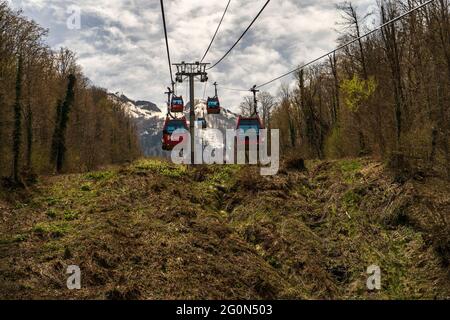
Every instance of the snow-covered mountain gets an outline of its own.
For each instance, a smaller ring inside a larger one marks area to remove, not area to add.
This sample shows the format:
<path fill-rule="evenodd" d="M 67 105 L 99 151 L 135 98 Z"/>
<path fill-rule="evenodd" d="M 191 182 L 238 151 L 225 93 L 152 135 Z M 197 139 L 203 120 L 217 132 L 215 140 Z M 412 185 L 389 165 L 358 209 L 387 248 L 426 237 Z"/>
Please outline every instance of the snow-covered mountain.
<path fill-rule="evenodd" d="M 203 117 L 207 120 L 208 128 L 228 129 L 235 128 L 238 115 L 232 112 L 225 108 L 222 108 L 221 113 L 217 115 L 208 115 L 206 107 L 206 100 L 201 99 L 199 100 L 195 100 L 195 110 L 197 118 Z M 185 107 L 185 116 L 189 121 L 189 110 L 190 106 L 189 101 Z"/>
<path fill-rule="evenodd" d="M 135 101 L 130 99 L 123 94 L 119 93 L 111 94 L 110 92 L 109 97 L 114 100 L 120 102 L 124 105 L 124 109 L 127 114 L 131 117 L 135 119 L 149 119 L 157 117 L 158 118 L 164 118 L 162 111 L 158 108 L 156 104 L 148 101 Z"/>
<path fill-rule="evenodd" d="M 206 100 L 199 99 L 195 101 L 196 105 L 195 106 L 196 118 L 205 118 L 207 122 L 207 127 L 210 128 L 220 129 L 222 132 L 224 138 L 225 136 L 225 129 L 233 129 L 236 127 L 236 123 L 238 115 L 232 112 L 225 108 L 222 108 L 221 113 L 217 115 L 208 115 L 206 107 Z M 216 136 L 214 133 L 206 131 L 202 137 L 205 143 L 216 148 L 223 148 L 223 140 Z M 185 115 L 189 120 L 189 102 L 185 108 Z"/>
<path fill-rule="evenodd" d="M 169 155 L 161 150 L 161 144 L 162 132 L 166 115 L 156 104 L 148 101 L 135 101 L 120 93 L 109 94 L 109 98 L 122 103 L 125 112 L 135 121 L 143 153 L 147 156 L 167 156 Z M 223 107 L 220 115 L 207 115 L 205 100 L 195 100 L 195 109 L 197 118 L 201 117 L 205 117 L 209 128 L 220 128 L 223 132 L 227 129 L 235 128 L 236 125 L 237 115 Z M 203 138 L 208 141 L 209 145 L 220 146 L 220 142 L 212 135 L 207 135 Z M 189 123 L 189 102 L 185 107 L 185 115 Z"/>
<path fill-rule="evenodd" d="M 139 136 L 139 139 L 143 153 L 147 156 L 162 156 L 161 143 L 163 124 L 164 126 L 165 114 L 154 103 L 147 101 L 135 101 L 120 93 L 116 93 L 114 94 L 109 94 L 110 99 L 112 99 L 118 102 L 122 103 L 124 110 L 134 121 L 137 128 L 137 132 Z"/>

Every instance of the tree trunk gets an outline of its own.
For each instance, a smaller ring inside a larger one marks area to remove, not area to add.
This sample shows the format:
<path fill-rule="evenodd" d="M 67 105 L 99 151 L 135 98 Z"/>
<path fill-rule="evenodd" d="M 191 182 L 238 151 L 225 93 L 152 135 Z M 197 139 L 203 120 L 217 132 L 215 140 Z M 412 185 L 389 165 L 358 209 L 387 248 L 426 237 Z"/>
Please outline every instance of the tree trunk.
<path fill-rule="evenodd" d="M 22 92 L 22 83 L 23 61 L 22 54 L 19 52 L 17 73 L 16 82 L 16 97 L 14 105 L 14 119 L 13 142 L 13 179 L 15 183 L 19 183 L 19 175 L 20 157 L 22 137 L 22 108 L 21 104 Z"/>
<path fill-rule="evenodd" d="M 339 126 L 338 121 L 340 106 L 340 88 L 338 75 L 337 64 L 336 52 L 334 52 L 332 56 L 329 57 L 331 67 L 334 81 L 334 93 L 333 110 L 332 114 L 333 118 L 333 124 Z"/>
<path fill-rule="evenodd" d="M 394 24 L 392 24 L 382 29 L 383 38 L 385 43 L 386 49 L 386 54 L 391 70 L 392 79 L 394 87 L 395 109 L 394 111 L 396 127 L 396 148 L 399 152 L 402 132 L 403 121 L 404 101 L 403 90 L 401 76 L 401 72 L 400 61 L 397 43 L 396 34 L 396 30 Z M 386 12 L 384 6 L 381 7 L 383 24 L 390 19 L 386 16 Z"/>
<path fill-rule="evenodd" d="M 33 139 L 33 114 L 31 102 L 32 89 L 31 87 L 32 83 L 31 80 L 31 76 L 27 76 L 27 99 L 26 116 L 26 120 L 25 124 L 26 128 L 26 139 L 27 143 L 26 154 L 26 166 L 28 173 L 32 173 L 32 161 Z M 30 64 L 28 64 L 28 73 L 30 73 Z"/>
<path fill-rule="evenodd" d="M 32 127 L 33 119 L 33 115 L 32 110 L 30 105 L 27 106 L 26 125 L 27 142 L 26 157 L 26 166 L 30 173 L 32 172 L 32 160 L 33 140 L 33 131 Z"/>
<path fill-rule="evenodd" d="M 65 133 L 67 128 L 69 118 L 69 114 L 74 100 L 74 91 L 76 79 L 74 75 L 69 75 L 68 79 L 69 79 L 66 95 L 65 99 L 63 103 L 58 105 L 57 116 L 57 122 L 55 126 L 55 130 L 52 147 L 52 157 L 55 162 L 56 168 L 56 172 L 59 173 L 62 171 L 64 165 L 66 149 Z"/>

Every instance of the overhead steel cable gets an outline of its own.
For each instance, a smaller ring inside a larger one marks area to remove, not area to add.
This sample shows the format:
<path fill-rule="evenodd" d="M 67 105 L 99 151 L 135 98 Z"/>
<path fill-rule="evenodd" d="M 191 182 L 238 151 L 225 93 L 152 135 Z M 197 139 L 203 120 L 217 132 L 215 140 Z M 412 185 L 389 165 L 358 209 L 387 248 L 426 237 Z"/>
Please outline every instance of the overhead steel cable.
<path fill-rule="evenodd" d="M 241 89 L 229 88 L 225 87 L 221 87 L 221 89 L 229 91 L 243 92 L 247 92 L 250 90 L 246 89 L 248 90 Z"/>
<path fill-rule="evenodd" d="M 229 6 L 231 2 L 231 0 L 229 0 L 224 12 L 216 30 L 206 51 L 203 56 L 201 60 L 201 62 L 203 62 L 211 47 L 217 35 L 221 25 L 228 10 Z"/>
<path fill-rule="evenodd" d="M 163 0 L 160 0 L 161 8 L 163 23 L 165 39 L 166 44 L 167 54 L 168 59 L 170 76 L 171 80 L 172 90 L 175 83 L 173 78 L 172 65 L 171 61 L 170 52 L 169 46 L 167 29 L 165 15 L 164 5 Z"/>
<path fill-rule="evenodd" d="M 267 82 L 257 86 L 256 88 L 261 88 L 272 83 L 281 79 L 289 75 L 301 70 L 318 61 L 336 52 L 341 50 L 346 47 L 380 30 L 389 25 L 422 8 L 436 0 L 430 0 L 416 7 L 393 19 L 383 24 L 371 31 L 346 43 L 331 51 L 293 70 L 286 73 Z"/>
<path fill-rule="evenodd" d="M 267 1 L 260 11 L 247 28 L 239 38 L 234 44 L 224 55 L 224 56 L 213 65 L 206 70 L 209 70 L 215 67 L 225 59 L 228 55 L 236 46 L 242 39 L 245 35 L 250 29 L 262 13 L 265 9 L 271 0 L 267 0 Z"/>

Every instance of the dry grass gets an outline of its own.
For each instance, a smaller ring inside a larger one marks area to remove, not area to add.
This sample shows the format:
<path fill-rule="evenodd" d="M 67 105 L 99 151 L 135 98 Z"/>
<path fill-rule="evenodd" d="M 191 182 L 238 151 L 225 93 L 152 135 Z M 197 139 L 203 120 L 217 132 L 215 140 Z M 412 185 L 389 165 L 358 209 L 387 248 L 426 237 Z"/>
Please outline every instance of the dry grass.
<path fill-rule="evenodd" d="M 44 179 L 28 194 L 0 193 L 0 298 L 121 299 L 351 299 L 449 298 L 448 253 L 448 235 L 442 227 L 448 223 L 449 193 L 448 184 L 441 181 L 411 181 L 402 185 L 394 182 L 381 164 L 365 159 L 307 163 L 308 171 L 292 170 L 274 177 L 261 177 L 255 167 L 218 166 L 192 170 L 157 160 L 140 161 L 130 166 L 82 175 L 70 175 Z M 365 286 L 367 266 L 377 263 L 382 269 L 383 289 L 379 292 L 368 292 Z M 76 292 L 67 290 L 65 268 L 72 264 L 80 265 L 82 272 L 82 289 Z"/>

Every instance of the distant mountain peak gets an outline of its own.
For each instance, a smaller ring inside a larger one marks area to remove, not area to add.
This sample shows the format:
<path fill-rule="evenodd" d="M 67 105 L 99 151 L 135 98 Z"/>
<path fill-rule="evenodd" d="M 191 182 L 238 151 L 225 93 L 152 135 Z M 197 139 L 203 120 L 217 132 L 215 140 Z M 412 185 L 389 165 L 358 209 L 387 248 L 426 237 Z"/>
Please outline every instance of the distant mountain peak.
<path fill-rule="evenodd" d="M 151 102 L 147 101 L 137 101 L 136 100 L 135 105 L 145 110 L 153 112 L 162 112 L 157 106 L 157 105 Z"/>
<path fill-rule="evenodd" d="M 148 118 L 155 117 L 161 118 L 163 112 L 157 106 L 157 105 L 149 101 L 145 101 L 141 100 L 136 101 L 129 98 L 124 94 L 119 92 L 109 94 L 112 99 L 115 99 L 123 103 L 125 107 L 125 111 L 127 111 L 131 117 L 136 118 Z"/>

